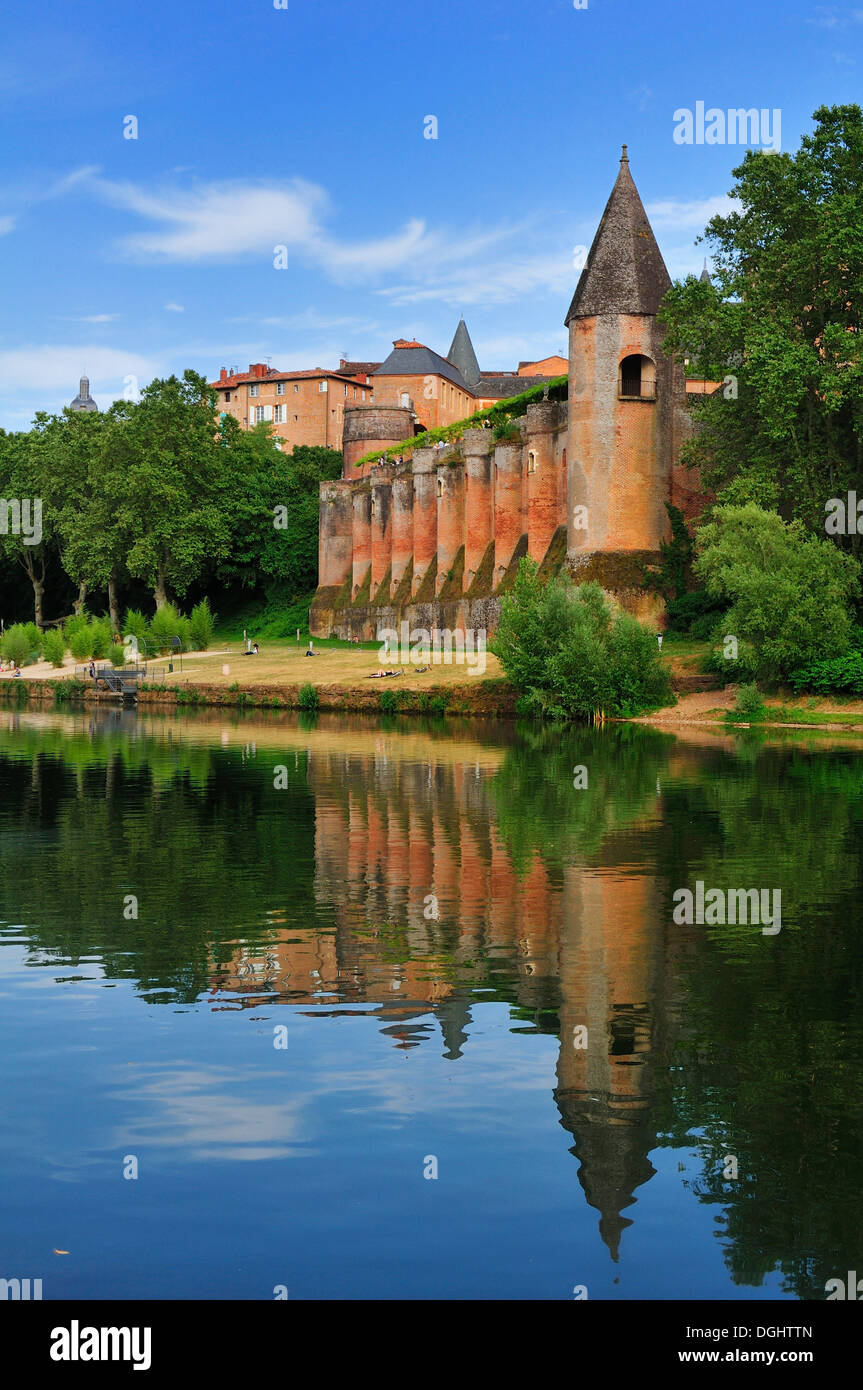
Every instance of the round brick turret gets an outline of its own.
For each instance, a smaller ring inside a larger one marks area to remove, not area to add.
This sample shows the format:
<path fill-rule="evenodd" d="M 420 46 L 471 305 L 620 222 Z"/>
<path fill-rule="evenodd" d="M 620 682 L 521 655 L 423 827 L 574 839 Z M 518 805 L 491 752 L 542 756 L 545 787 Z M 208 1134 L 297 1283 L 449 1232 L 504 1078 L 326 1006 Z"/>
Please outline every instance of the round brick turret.
<path fill-rule="evenodd" d="M 407 406 L 372 405 L 346 405 L 344 412 L 343 441 L 344 478 L 348 480 L 362 475 L 356 467 L 357 460 L 376 450 L 384 451 L 392 445 L 411 438 L 413 434 L 413 410 Z"/>

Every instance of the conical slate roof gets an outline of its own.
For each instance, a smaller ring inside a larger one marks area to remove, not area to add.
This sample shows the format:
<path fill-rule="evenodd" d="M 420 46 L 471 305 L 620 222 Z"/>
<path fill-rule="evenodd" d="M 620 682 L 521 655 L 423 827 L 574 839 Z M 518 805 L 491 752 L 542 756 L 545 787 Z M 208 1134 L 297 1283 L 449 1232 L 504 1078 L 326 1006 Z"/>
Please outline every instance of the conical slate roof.
<path fill-rule="evenodd" d="M 707 267 L 707 261 L 705 257 L 703 268 L 700 277 L 701 282 L 711 283 L 710 276 Z"/>
<path fill-rule="evenodd" d="M 565 321 L 567 326 L 572 318 L 616 314 L 655 315 L 671 281 L 629 169 L 628 155 L 624 144 L 619 173 L 589 253 Z"/>
<path fill-rule="evenodd" d="M 461 317 L 446 359 L 459 371 L 468 387 L 473 387 L 480 381 L 481 373 L 476 355 L 463 317 Z"/>

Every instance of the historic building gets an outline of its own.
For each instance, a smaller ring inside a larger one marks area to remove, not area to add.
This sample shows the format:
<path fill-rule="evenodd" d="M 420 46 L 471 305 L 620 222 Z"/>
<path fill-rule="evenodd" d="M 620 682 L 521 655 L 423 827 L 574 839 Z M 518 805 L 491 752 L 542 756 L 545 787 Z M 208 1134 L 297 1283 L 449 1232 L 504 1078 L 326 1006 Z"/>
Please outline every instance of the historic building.
<path fill-rule="evenodd" d="M 98 412 L 97 404 L 90 394 L 89 379 L 85 374 L 79 381 L 79 392 L 69 405 L 69 409 L 78 412 Z"/>
<path fill-rule="evenodd" d="M 344 479 L 320 485 L 319 588 L 310 613 L 313 634 L 370 637 L 406 619 L 416 627 L 495 630 L 502 592 L 512 583 L 520 556 L 531 555 L 547 574 L 565 567 L 579 579 L 595 579 L 633 611 L 646 615 L 662 606 L 643 590 L 643 565 L 658 560 L 660 543 L 669 536 L 667 501 L 691 517 L 702 503 L 697 481 L 678 462 L 680 446 L 692 427 L 682 366 L 664 355 L 657 313 L 671 282 L 630 171 L 625 145 L 619 171 L 565 320 L 569 331 L 568 400 L 538 400 L 502 439 L 486 429 L 465 429 L 460 440 L 444 449 L 414 446 L 410 459 L 373 467 L 361 478 L 356 463 L 363 453 L 410 436 L 411 389 L 397 385 L 397 399 L 386 408 L 403 414 L 382 418 L 378 388 L 370 410 L 346 410 Z M 461 322 L 447 359 L 477 403 L 526 390 L 534 375 L 513 375 L 511 392 L 502 377 L 480 373 L 467 330 Z M 402 366 L 398 353 L 420 351 L 420 344 L 396 344 L 389 366 Z"/>
<path fill-rule="evenodd" d="M 211 383 L 218 395 L 220 412 L 233 416 L 243 428 L 249 429 L 262 422 L 268 423 L 281 447 L 288 451 L 299 445 L 322 446 L 341 451 L 346 406 L 364 403 L 371 395 L 371 388 L 365 375 L 356 375 L 317 368 L 301 371 L 279 371 L 261 363 L 252 363 L 247 373 L 222 368 L 218 381 Z"/>

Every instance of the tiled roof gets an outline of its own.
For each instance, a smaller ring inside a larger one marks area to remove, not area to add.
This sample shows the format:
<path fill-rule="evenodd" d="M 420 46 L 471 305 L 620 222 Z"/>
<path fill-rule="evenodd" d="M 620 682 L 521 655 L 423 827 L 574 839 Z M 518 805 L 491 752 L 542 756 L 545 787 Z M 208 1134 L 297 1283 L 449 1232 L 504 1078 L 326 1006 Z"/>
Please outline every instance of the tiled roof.
<path fill-rule="evenodd" d="M 324 377 L 348 382 L 352 384 L 369 386 L 369 383 L 361 382 L 354 376 L 346 372 L 319 368 L 291 371 L 280 371 L 273 369 L 263 376 L 258 376 L 253 373 L 238 373 L 209 384 L 216 389 L 234 389 L 240 385 Z"/>

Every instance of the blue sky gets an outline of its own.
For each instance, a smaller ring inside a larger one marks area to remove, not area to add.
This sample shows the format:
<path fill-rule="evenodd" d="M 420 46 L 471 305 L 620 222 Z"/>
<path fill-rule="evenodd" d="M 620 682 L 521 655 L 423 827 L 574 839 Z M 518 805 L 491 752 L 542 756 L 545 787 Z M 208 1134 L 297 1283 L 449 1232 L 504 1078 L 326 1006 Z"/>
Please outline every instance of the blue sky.
<path fill-rule="evenodd" d="M 145 381 L 190 366 L 213 378 L 221 367 L 268 359 L 283 369 L 337 365 L 339 356 L 382 359 L 396 336 L 414 336 L 445 354 L 460 314 L 465 314 L 483 369 L 503 369 L 565 348 L 563 320 L 576 281 L 575 248 L 589 244 L 616 174 L 622 141 L 672 276 L 700 270 L 703 252 L 693 242 L 712 212 L 723 207 L 742 146 L 674 143 L 675 110 L 696 107 L 780 109 L 783 149 L 794 150 L 817 105 L 861 100 L 863 0 L 817 5 L 798 0 L 725 0 L 720 7 L 655 0 L 543 0 L 373 0 L 289 0 L 285 10 L 268 0 L 149 0 L 146 5 L 45 0 L 38 6 L 6 7 L 0 64 L 2 314 L 0 318 L 0 426 L 26 429 L 36 409 L 57 410 L 73 396 L 85 369 L 100 407 L 123 393 L 126 377 Z M 273 267 L 277 245 L 288 247 L 288 269 Z M 123 138 L 127 116 L 137 117 L 138 139 Z M 423 138 L 429 115 L 437 117 L 438 139 Z"/>

